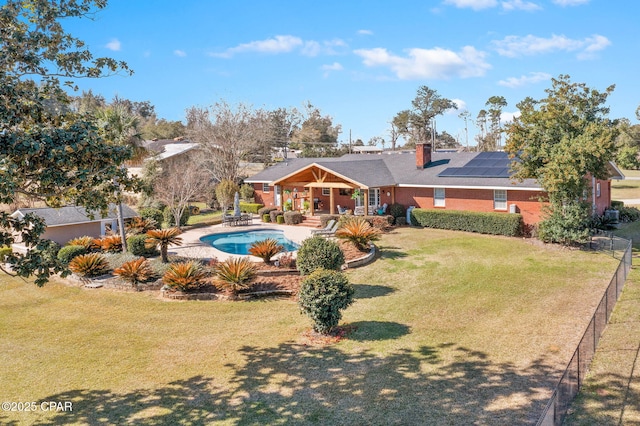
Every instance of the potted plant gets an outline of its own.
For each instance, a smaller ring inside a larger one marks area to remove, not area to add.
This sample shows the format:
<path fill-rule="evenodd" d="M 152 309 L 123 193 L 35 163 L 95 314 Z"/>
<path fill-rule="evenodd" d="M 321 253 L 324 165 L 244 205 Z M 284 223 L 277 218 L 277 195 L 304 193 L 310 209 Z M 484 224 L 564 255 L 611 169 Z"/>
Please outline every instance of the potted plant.
<path fill-rule="evenodd" d="M 351 199 L 355 200 L 354 207 L 357 207 L 357 201 L 361 196 L 362 194 L 360 190 L 358 189 L 356 189 L 352 192 Z"/>

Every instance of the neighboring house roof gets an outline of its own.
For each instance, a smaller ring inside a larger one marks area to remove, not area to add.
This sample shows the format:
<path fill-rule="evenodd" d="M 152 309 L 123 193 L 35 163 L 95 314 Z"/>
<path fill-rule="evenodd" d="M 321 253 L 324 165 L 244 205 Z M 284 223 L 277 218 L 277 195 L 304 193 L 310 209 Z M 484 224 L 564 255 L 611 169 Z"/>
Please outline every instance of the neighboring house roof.
<path fill-rule="evenodd" d="M 379 153 L 383 151 L 383 149 L 379 147 L 375 146 L 354 146 L 350 149 L 355 153 Z"/>
<path fill-rule="evenodd" d="M 117 205 L 110 204 L 107 216 L 103 218 L 99 213 L 96 213 L 94 219 L 91 219 L 84 207 L 76 206 L 67 206 L 59 208 L 22 208 L 15 211 L 11 216 L 22 219 L 27 213 L 33 213 L 43 219 L 48 227 L 64 226 L 92 222 L 110 221 L 117 218 Z M 130 218 L 140 216 L 130 207 L 123 204 L 123 217 Z"/>
<path fill-rule="evenodd" d="M 199 145 L 196 143 L 177 143 L 173 144 L 168 144 L 164 146 L 164 151 L 156 155 L 154 158 L 158 160 L 163 160 L 180 155 L 192 150 Z"/>
<path fill-rule="evenodd" d="M 308 158 L 290 159 L 277 164 L 247 179 L 247 183 L 275 183 L 306 168 L 316 166 L 346 178 L 353 182 L 368 188 L 388 186 L 413 187 L 451 187 L 538 190 L 542 190 L 541 186 L 533 179 L 521 181 L 512 180 L 505 171 L 511 161 L 505 152 L 482 153 L 472 152 L 445 152 L 433 151 L 431 162 L 422 169 L 416 167 L 415 152 L 394 152 L 390 151 L 375 155 L 351 154 L 336 158 Z M 483 169 L 487 169 L 485 174 L 471 173 L 471 169 Z"/>

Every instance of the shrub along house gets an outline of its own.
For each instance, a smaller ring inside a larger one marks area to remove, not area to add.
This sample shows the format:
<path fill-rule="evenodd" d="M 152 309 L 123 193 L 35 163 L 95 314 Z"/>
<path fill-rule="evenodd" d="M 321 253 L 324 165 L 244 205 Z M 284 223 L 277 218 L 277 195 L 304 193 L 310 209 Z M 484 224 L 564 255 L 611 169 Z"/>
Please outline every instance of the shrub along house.
<path fill-rule="evenodd" d="M 378 154 L 356 155 L 352 154 L 336 158 L 300 158 L 284 160 L 244 181 L 254 185 L 256 202 L 269 206 L 290 205 L 292 209 L 303 209 L 306 204 L 311 215 L 325 212 L 339 213 L 338 206 L 374 214 L 380 205 L 398 203 L 406 207 L 413 206 L 424 209 L 440 209 L 485 212 L 520 213 L 525 224 L 535 224 L 541 220 L 545 193 L 536 180 L 529 179 L 521 182 L 510 178 L 510 161 L 506 152 L 446 152 L 432 151 L 431 144 L 417 144 L 416 152 L 386 152 Z M 611 203 L 610 180 L 594 180 L 592 193 L 585 196 L 593 203 L 595 213 L 602 214 Z M 622 179 L 624 175 L 611 163 L 611 178 Z"/>

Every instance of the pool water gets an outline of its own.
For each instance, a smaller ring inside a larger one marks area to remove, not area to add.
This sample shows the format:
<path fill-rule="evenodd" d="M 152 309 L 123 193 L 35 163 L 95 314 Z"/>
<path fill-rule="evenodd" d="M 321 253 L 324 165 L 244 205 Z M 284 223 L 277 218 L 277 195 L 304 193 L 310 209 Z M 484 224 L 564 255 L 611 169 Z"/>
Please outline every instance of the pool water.
<path fill-rule="evenodd" d="M 249 255 L 249 249 L 254 242 L 264 240 L 268 238 L 272 238 L 276 240 L 283 246 L 285 251 L 294 251 L 299 249 L 299 245 L 288 239 L 284 235 L 283 231 L 277 230 L 255 230 L 251 231 L 246 231 L 222 233 L 212 234 L 201 237 L 200 241 L 226 253 L 240 255 Z"/>

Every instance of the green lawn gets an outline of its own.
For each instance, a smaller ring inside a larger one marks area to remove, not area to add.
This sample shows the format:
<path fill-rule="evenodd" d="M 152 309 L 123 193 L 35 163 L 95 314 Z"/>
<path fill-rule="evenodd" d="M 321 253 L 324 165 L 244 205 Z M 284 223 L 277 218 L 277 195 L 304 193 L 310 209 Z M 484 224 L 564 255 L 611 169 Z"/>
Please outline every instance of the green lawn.
<path fill-rule="evenodd" d="M 635 199 L 640 198 L 640 180 L 624 179 L 626 180 L 613 180 L 611 185 L 612 189 L 612 200 L 631 199 Z M 626 177 L 640 177 L 640 171 L 636 170 L 624 170 L 623 173 Z"/>
<path fill-rule="evenodd" d="M 381 256 L 371 265 L 347 272 L 356 289 L 356 302 L 344 313 L 343 324 L 349 331 L 348 338 L 332 345 L 315 345 L 305 336 L 311 322 L 300 314 L 294 301 L 268 300 L 249 302 L 170 302 L 159 300 L 157 294 L 84 289 L 53 282 L 41 289 L 17 279 L 0 278 L 0 401 L 73 401 L 73 412 L 0 413 L 0 424 L 125 424 L 129 423 L 158 424 L 522 424 L 536 420 L 576 346 L 618 262 L 605 255 L 542 247 L 523 240 L 406 227 L 381 238 Z"/>

